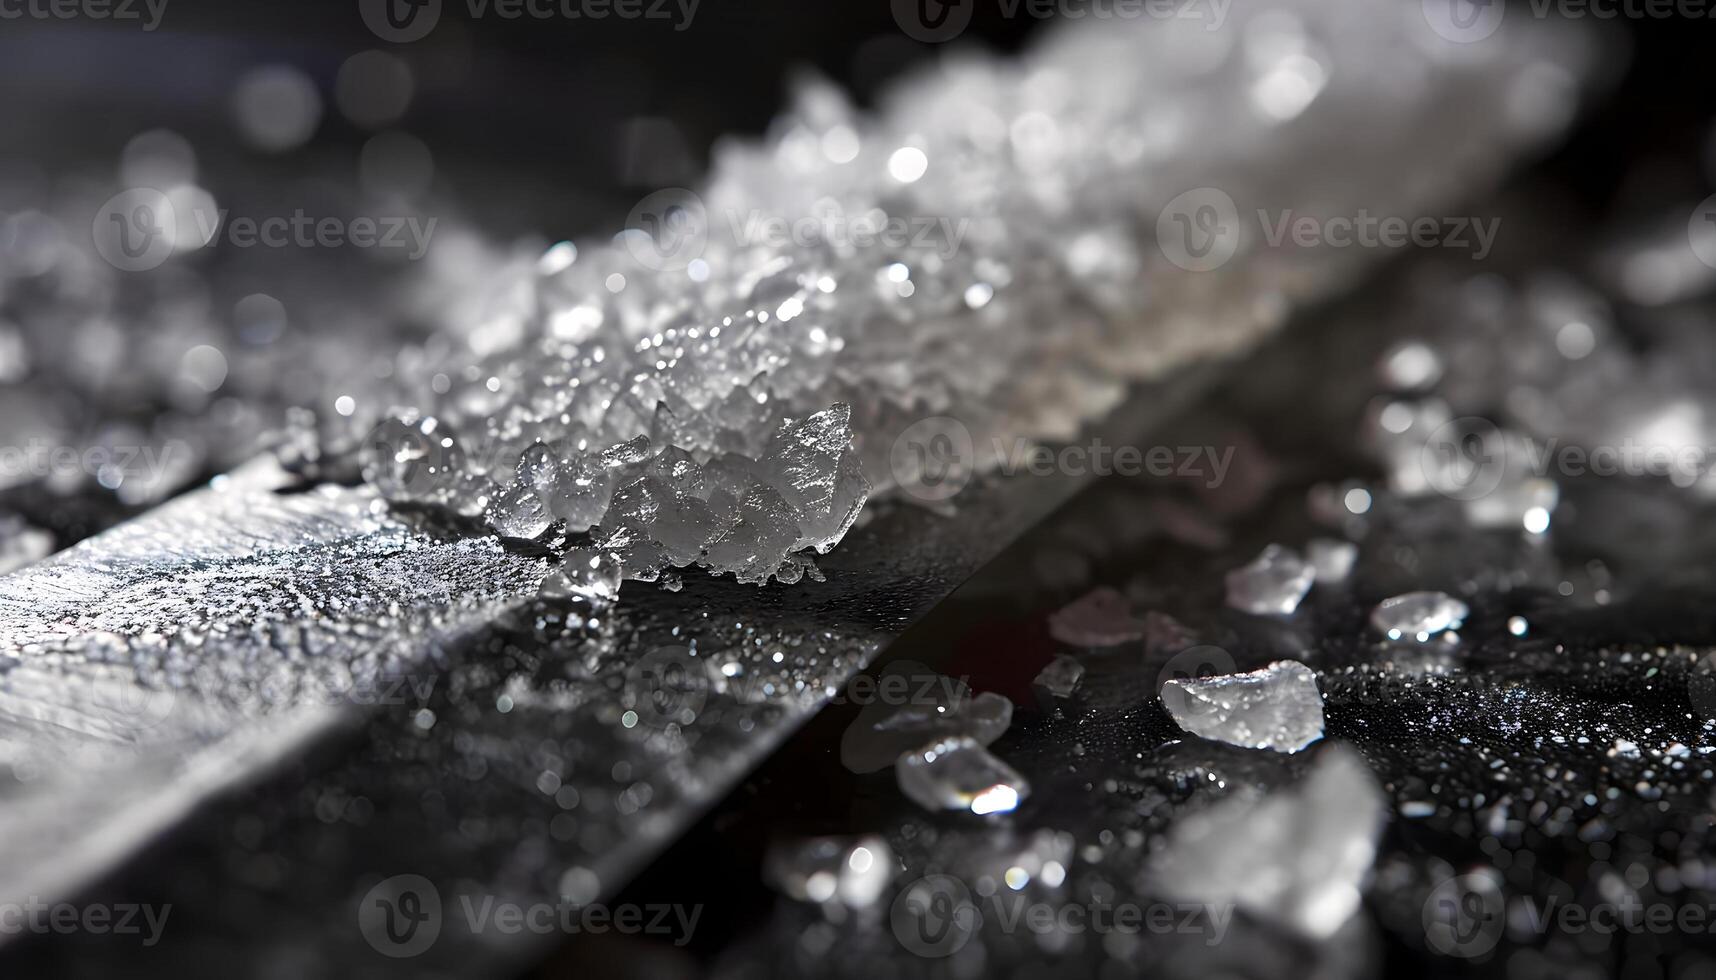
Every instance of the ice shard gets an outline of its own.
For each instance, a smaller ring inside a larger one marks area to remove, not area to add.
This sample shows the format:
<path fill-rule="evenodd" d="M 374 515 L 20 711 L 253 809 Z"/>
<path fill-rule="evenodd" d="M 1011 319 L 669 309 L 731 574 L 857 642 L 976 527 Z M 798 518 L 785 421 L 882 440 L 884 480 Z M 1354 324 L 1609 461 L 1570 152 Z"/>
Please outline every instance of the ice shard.
<path fill-rule="evenodd" d="M 1314 672 L 1300 662 L 1278 661 L 1260 670 L 1244 673 L 1166 681 L 1160 697 L 1177 724 L 1192 734 L 1240 746 L 1294 754 L 1324 736 L 1323 703 Z"/>
<path fill-rule="evenodd" d="M 1402 594 L 1384 600 L 1374 609 L 1370 618 L 1371 625 L 1390 639 L 1407 639 L 1425 641 L 1436 634 L 1459 627 L 1470 612 L 1466 603 L 1445 593 L 1436 591 L 1422 591 Z"/>
<path fill-rule="evenodd" d="M 1252 562 L 1228 573 L 1226 577 L 1227 601 L 1233 608 L 1259 615 L 1290 615 L 1295 611 L 1315 581 L 1316 569 L 1293 550 L 1272 543 Z"/>
<path fill-rule="evenodd" d="M 966 811 L 979 815 L 1010 812 L 1029 795 L 1029 786 L 1023 777 L 970 737 L 959 736 L 935 742 L 901 756 L 896 764 L 897 779 L 903 794 L 926 809 Z"/>
<path fill-rule="evenodd" d="M 874 772 L 892 765 L 904 753 L 944 737 L 963 736 L 985 746 L 999 738 L 1011 726 L 1013 705 L 1007 697 L 989 691 L 973 696 L 964 682 L 912 661 L 892 663 L 872 685 L 853 685 L 853 697 L 865 699 L 863 708 L 842 736 L 841 761 L 846 768 L 857 773 Z"/>
<path fill-rule="evenodd" d="M 1240 908 L 1252 916 L 1316 941 L 1332 937 L 1356 912 L 1362 900 L 1361 888 L 1374 860 L 1377 841 L 1386 819 L 1386 805 L 1376 780 L 1364 760 L 1353 750 L 1337 743 L 1320 752 L 1310 773 L 1299 784 L 1264 795 L 1248 788 L 1172 826 L 1164 849 L 1152 855 L 1139 886 L 1177 900 Z"/>

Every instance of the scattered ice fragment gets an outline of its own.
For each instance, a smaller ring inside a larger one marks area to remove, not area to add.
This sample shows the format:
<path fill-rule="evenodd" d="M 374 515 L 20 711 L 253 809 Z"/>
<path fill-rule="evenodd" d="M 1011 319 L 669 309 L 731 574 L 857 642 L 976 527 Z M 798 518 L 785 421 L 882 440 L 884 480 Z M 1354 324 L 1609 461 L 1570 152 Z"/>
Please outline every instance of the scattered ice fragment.
<path fill-rule="evenodd" d="M 600 551 L 581 548 L 569 551 L 562 561 L 560 567 L 545 579 L 541 591 L 543 595 L 552 598 L 577 598 L 593 603 L 607 603 L 617 598 L 623 574 L 622 568 L 614 559 Z"/>
<path fill-rule="evenodd" d="M 1044 712 L 1052 712 L 1060 702 L 1070 699 L 1085 672 L 1084 666 L 1074 659 L 1066 656 L 1056 656 L 1037 676 L 1033 682 L 1033 689 Z"/>
<path fill-rule="evenodd" d="M 1179 901 L 1202 902 L 1219 908 L 1236 905 L 1251 915 L 1283 926 L 1311 939 L 1326 939 L 1338 932 L 1361 904 L 1361 887 L 1374 859 L 1376 843 L 1386 817 L 1385 801 L 1368 766 L 1353 750 L 1338 744 L 1321 751 L 1310 774 L 1299 784 L 1264 795 L 1248 788 L 1204 811 L 1180 821 L 1171 830 L 1166 848 L 1152 856 L 1139 886 Z"/>
<path fill-rule="evenodd" d="M 1069 645 L 1095 647 L 1113 646 L 1139 639 L 1144 635 L 1145 624 L 1131 615 L 1128 600 L 1114 588 L 1100 587 L 1051 615 L 1049 619 L 1050 634 L 1056 639 Z"/>
<path fill-rule="evenodd" d="M 888 888 L 897 869 L 893 851 L 880 836 L 867 835 L 859 837 L 819 837 L 771 846 L 764 862 L 763 875 L 771 886 L 794 900 L 819 904 L 834 903 L 856 909 L 872 906 Z"/>
<path fill-rule="evenodd" d="M 915 661 L 901 661 L 889 666 L 871 685 L 862 674 L 849 685 L 849 696 L 864 705 L 842 737 L 841 764 L 854 773 L 876 772 L 893 764 L 902 754 L 944 737 L 965 736 L 984 746 L 998 739 L 1011 725 L 1013 706 L 1007 697 L 988 691 L 973 697 L 966 684 Z"/>
<path fill-rule="evenodd" d="M 1147 655 L 1170 654 L 1179 652 L 1197 644 L 1199 639 L 1191 629 L 1165 613 L 1151 611 L 1146 613 L 1143 620 L 1145 625 L 1145 650 Z"/>
<path fill-rule="evenodd" d="M 990 753 L 977 741 L 964 735 L 934 742 L 900 756 L 895 767 L 899 786 L 906 796 L 927 809 L 968 811 L 980 815 L 1013 811 L 1029 794 L 1029 786 L 1022 776 Z"/>
<path fill-rule="evenodd" d="M 1257 615 L 1289 615 L 1295 611 L 1315 580 L 1316 570 L 1291 549 L 1271 544 L 1251 563 L 1228 573 L 1226 577 L 1227 601 L 1231 607 Z"/>
<path fill-rule="evenodd" d="M 1374 610 L 1370 619 L 1372 626 L 1392 640 L 1414 639 L 1422 643 L 1437 633 L 1460 627 L 1469 612 L 1467 604 L 1442 592 L 1436 591 L 1421 591 L 1403 594 L 1383 600 Z"/>
<path fill-rule="evenodd" d="M 1313 670 L 1296 661 L 1285 660 L 1248 673 L 1170 680 L 1163 685 L 1160 698 L 1179 727 L 1193 734 L 1239 746 L 1295 753 L 1324 736 L 1323 703 Z"/>
<path fill-rule="evenodd" d="M 1307 557 L 1315 572 L 1315 582 L 1320 583 L 1334 583 L 1346 580 L 1350 574 L 1358 554 L 1358 546 L 1350 542 L 1326 538 L 1316 538 L 1309 542 L 1307 549 Z"/>

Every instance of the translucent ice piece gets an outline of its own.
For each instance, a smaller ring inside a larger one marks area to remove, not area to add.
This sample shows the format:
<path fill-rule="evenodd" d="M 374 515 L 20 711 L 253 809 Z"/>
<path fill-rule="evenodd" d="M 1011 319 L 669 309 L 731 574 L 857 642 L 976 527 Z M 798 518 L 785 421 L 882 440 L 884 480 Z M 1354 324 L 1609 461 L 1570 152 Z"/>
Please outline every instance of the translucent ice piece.
<path fill-rule="evenodd" d="M 1140 882 L 1142 889 L 1180 900 L 1226 907 L 1236 905 L 1257 918 L 1275 923 L 1314 940 L 1334 936 L 1360 906 L 1362 885 L 1374 859 L 1377 840 L 1387 815 L 1377 782 L 1363 759 L 1345 745 L 1333 745 L 1321 752 L 1311 773 L 1300 784 L 1265 795 L 1248 789 L 1174 825 L 1167 846 L 1152 857 Z"/>
<path fill-rule="evenodd" d="M 1358 553 L 1358 546 L 1350 542 L 1327 538 L 1319 538 L 1311 540 L 1307 547 L 1307 557 L 1314 570 L 1316 583 L 1334 583 L 1346 580 L 1355 564 Z"/>
<path fill-rule="evenodd" d="M 889 666 L 873 683 L 852 683 L 849 692 L 853 700 L 864 700 L 863 707 L 841 738 L 841 762 L 850 772 L 867 773 L 885 769 L 905 753 L 941 738 L 965 736 L 984 746 L 996 741 L 1011 725 L 1013 707 L 1010 699 L 988 691 L 973 697 L 966 684 L 915 661 L 902 661 Z"/>
<path fill-rule="evenodd" d="M 1226 577 L 1227 601 L 1231 607 L 1256 615 L 1290 615 L 1295 611 L 1315 580 L 1315 569 L 1291 549 L 1271 544 L 1251 563 L 1228 573 Z"/>
<path fill-rule="evenodd" d="M 1033 690 L 1044 711 L 1052 711 L 1061 703 L 1071 698 L 1085 672 L 1085 667 L 1072 657 L 1058 656 L 1039 673 L 1033 682 Z"/>
<path fill-rule="evenodd" d="M 1071 645 L 1095 647 L 1112 646 L 1137 640 L 1145 634 L 1145 624 L 1131 614 L 1129 602 L 1120 592 L 1108 587 L 1101 587 L 1052 614 L 1049 620 L 1049 632 L 1058 640 Z"/>
<path fill-rule="evenodd" d="M 594 549 L 574 549 L 567 553 L 560 566 L 545 579 L 541 591 L 544 596 L 555 598 L 577 598 L 593 603 L 607 603 L 617 598 L 623 574 L 621 566 L 610 556 Z"/>
<path fill-rule="evenodd" d="M 1443 631 L 1458 628 L 1470 612 L 1466 603 L 1439 591 L 1421 591 L 1403 594 L 1383 600 L 1374 610 L 1370 618 L 1371 626 L 1392 640 L 1411 639 L 1422 642 Z"/>
<path fill-rule="evenodd" d="M 847 404 L 837 404 L 800 421 L 785 420 L 773 435 L 756 470 L 794 510 L 801 534 L 793 550 L 811 547 L 824 554 L 838 543 L 856 519 L 869 493 L 869 484 L 860 470 L 856 453 L 852 450 L 851 409 Z"/>
<path fill-rule="evenodd" d="M 394 501 L 437 502 L 454 489 L 463 470 L 464 458 L 453 430 L 433 416 L 386 419 L 369 434 L 362 447 L 362 471 L 364 479 L 384 496 Z"/>
<path fill-rule="evenodd" d="M 927 809 L 966 811 L 980 815 L 1013 811 L 1029 793 L 1029 786 L 1022 776 L 990 753 L 974 739 L 961 736 L 935 742 L 901 756 L 895 765 L 899 787 L 906 796 Z"/>
<path fill-rule="evenodd" d="M 705 563 L 716 572 L 733 572 L 740 582 L 760 584 L 767 581 L 800 539 L 800 531 L 793 510 L 773 488 L 760 483 L 753 483 L 740 501 L 737 521 L 719 531 L 706 549 Z"/>
<path fill-rule="evenodd" d="M 1276 662 L 1263 669 L 1247 673 L 1167 680 L 1162 689 L 1161 700 L 1177 724 L 1190 733 L 1239 746 L 1295 753 L 1321 738 L 1324 732 L 1323 702 L 1313 672 L 1303 664 L 1290 660 Z"/>
<path fill-rule="evenodd" d="M 836 903 L 851 908 L 864 908 L 874 905 L 892 881 L 896 868 L 894 853 L 880 836 L 867 835 L 860 837 L 819 837 L 771 846 L 765 859 L 763 873 L 766 880 L 780 892 L 797 901 L 821 904 Z"/>
<path fill-rule="evenodd" d="M 565 522 L 569 532 L 581 533 L 603 520 L 610 503 L 614 481 L 612 472 L 595 457 L 576 455 L 561 460 L 556 467 L 555 479 L 548 493 L 548 507 L 553 516 Z"/>
<path fill-rule="evenodd" d="M 533 539 L 545 532 L 553 523 L 553 518 L 532 486 L 522 482 L 516 482 L 495 495 L 490 501 L 484 515 L 485 522 L 499 534 L 505 537 Z"/>

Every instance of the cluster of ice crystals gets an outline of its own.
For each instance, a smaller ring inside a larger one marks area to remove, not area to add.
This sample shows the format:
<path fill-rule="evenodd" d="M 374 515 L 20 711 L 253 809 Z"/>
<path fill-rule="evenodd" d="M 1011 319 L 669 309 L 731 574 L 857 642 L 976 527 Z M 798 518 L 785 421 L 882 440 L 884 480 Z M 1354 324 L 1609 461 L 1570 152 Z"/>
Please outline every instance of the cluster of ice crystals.
<path fill-rule="evenodd" d="M 927 809 L 965 811 L 979 815 L 1010 812 L 1030 793 L 1025 778 L 970 737 L 958 736 L 933 743 L 901 756 L 896 763 L 896 774 L 900 788 L 907 797 Z"/>
<path fill-rule="evenodd" d="M 1391 639 L 1414 639 L 1422 642 L 1439 633 L 1460 627 L 1469 613 L 1467 603 L 1439 591 L 1418 591 L 1404 594 L 1385 599 L 1373 610 L 1370 620 L 1373 627 Z"/>
<path fill-rule="evenodd" d="M 1295 753 L 1321 738 L 1324 732 L 1323 702 L 1313 671 L 1298 661 L 1280 661 L 1250 673 L 1170 680 L 1164 684 L 1160 697 L 1177 724 L 1192 734 L 1245 747 Z"/>
<path fill-rule="evenodd" d="M 1227 602 L 1234 608 L 1257 615 L 1290 615 L 1296 610 L 1316 579 L 1316 569 L 1293 550 L 1279 545 L 1271 544 L 1252 562 L 1228 573 L 1226 577 Z"/>
<path fill-rule="evenodd" d="M 704 186 L 649 194 L 612 243 L 555 244 L 537 261 L 517 261 L 447 322 L 444 352 L 399 371 L 392 406 L 361 407 L 348 421 L 360 431 L 385 414 L 437 420 L 435 434 L 467 440 L 447 482 L 426 496 L 388 472 L 414 459 L 372 467 L 372 481 L 388 499 L 450 506 L 510 536 L 543 535 L 545 517 L 616 557 L 634 579 L 693 563 L 752 582 L 805 575 L 803 554 L 836 545 L 872 491 L 945 504 L 947 477 L 992 471 L 1012 439 L 1065 440 L 1121 402 L 1129 385 L 1253 343 L 1299 303 L 1343 284 L 1377 250 L 1268 248 L 1247 222 L 1230 222 L 1213 267 L 1174 220 L 1224 207 L 1413 214 L 1496 169 L 1541 128 L 1503 113 L 1468 114 L 1445 138 L 1462 164 L 1451 178 L 1446 154 L 1427 154 L 1423 114 L 1398 112 L 1397 87 L 1378 83 L 1374 51 L 1390 50 L 1387 73 L 1414 93 L 1433 75 L 1455 96 L 1514 86 L 1538 60 L 1427 47 L 1415 18 L 1384 19 L 1379 37 L 1347 44 L 1360 0 L 1314 5 L 1268 3 L 1234 13 L 1233 32 L 1159 21 L 1063 31 L 1019 61 L 962 56 L 908 79 L 868 117 L 831 85 L 809 82 L 762 142 L 724 144 Z M 1320 188 L 1328 142 L 1348 132 L 1362 117 L 1368 139 L 1344 145 L 1341 181 Z M 1254 21 L 1271 43 L 1230 44 Z M 1195 119 L 1225 119 L 1220 139 L 1206 139 Z"/>

